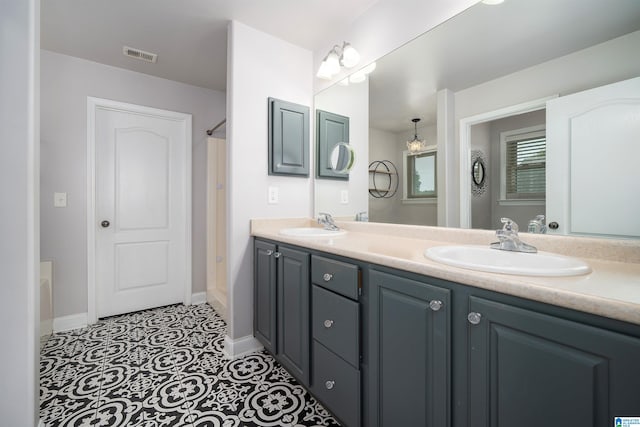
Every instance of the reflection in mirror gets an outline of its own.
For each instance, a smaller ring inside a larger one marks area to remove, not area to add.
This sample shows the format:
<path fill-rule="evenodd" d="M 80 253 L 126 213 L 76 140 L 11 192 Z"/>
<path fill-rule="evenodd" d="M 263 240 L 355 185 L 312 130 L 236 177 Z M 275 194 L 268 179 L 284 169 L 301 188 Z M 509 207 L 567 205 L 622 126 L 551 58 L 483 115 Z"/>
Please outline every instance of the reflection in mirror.
<path fill-rule="evenodd" d="M 342 174 L 347 174 L 351 171 L 354 166 L 355 162 L 355 151 L 348 143 L 340 142 L 334 146 L 330 156 L 330 162 L 332 170 L 337 173 Z"/>
<path fill-rule="evenodd" d="M 485 167 L 483 162 L 481 158 L 477 158 L 472 165 L 472 176 L 473 182 L 475 186 L 480 187 L 484 184 L 485 178 Z"/>
<path fill-rule="evenodd" d="M 402 203 L 403 191 L 388 199 L 369 198 L 366 207 L 371 221 L 432 225 L 460 226 L 461 220 L 460 206 L 466 205 L 468 217 L 486 216 L 483 228 L 496 229 L 497 217 L 490 206 L 501 197 L 500 180 L 500 134 L 486 127 L 487 144 L 483 145 L 472 138 L 460 152 L 462 120 L 534 101 L 566 96 L 640 75 L 640 56 L 636 53 L 640 42 L 640 2 L 636 0 L 509 0 L 497 6 L 478 4 L 377 61 L 376 70 L 367 77 L 368 92 L 360 94 L 368 112 L 368 140 L 370 144 L 367 162 L 388 159 L 402 168 L 402 145 L 413 136 L 412 117 L 422 117 L 420 135 L 431 145 L 437 145 L 438 195 L 436 204 L 408 205 Z M 486 192 L 484 207 L 463 201 L 464 191 L 474 201 L 472 179 L 483 182 L 479 165 L 471 176 L 471 151 L 480 149 L 485 152 L 484 181 Z M 549 209 L 541 198 L 531 201 L 511 201 L 504 203 L 503 208 L 523 213 L 514 220 L 525 225 L 537 214 L 546 213 Z M 341 106 L 340 97 L 348 95 L 351 104 L 354 86 L 335 86 L 317 94 L 316 102 L 330 96 L 334 105 Z M 330 210 L 317 199 L 315 210 Z M 367 174 L 366 168 L 361 172 L 351 171 L 350 180 L 356 179 L 358 173 Z M 544 105 L 536 110 L 543 118 L 546 114 Z M 545 124 L 543 120 L 523 127 Z M 324 200 L 339 198 L 324 194 Z M 554 141 L 547 141 L 547 147 L 553 147 Z M 547 214 L 548 222 L 556 220 Z"/>

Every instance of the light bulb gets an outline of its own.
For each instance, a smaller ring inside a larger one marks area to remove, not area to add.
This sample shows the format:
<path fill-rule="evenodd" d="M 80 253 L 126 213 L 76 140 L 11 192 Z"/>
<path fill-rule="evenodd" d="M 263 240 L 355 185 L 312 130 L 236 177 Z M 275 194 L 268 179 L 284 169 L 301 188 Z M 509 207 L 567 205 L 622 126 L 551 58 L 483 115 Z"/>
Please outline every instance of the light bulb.
<path fill-rule="evenodd" d="M 359 83 L 365 81 L 366 77 L 366 73 L 365 75 L 362 71 L 359 71 L 355 73 L 351 75 L 350 74 L 349 81 L 352 83 Z"/>
<path fill-rule="evenodd" d="M 337 54 L 335 50 L 335 49 L 331 51 L 327 57 L 324 62 L 327 64 L 327 72 L 332 76 L 339 73 L 340 71 L 340 65 L 339 58 Z"/>
<path fill-rule="evenodd" d="M 343 46 L 343 49 L 341 61 L 342 65 L 347 68 L 351 68 L 358 64 L 360 60 L 360 56 L 356 49 L 351 46 L 350 44 L 345 42 Z"/>
<path fill-rule="evenodd" d="M 323 60 L 317 73 L 316 76 L 321 79 L 329 80 L 332 78 L 332 74 L 329 72 L 327 62 L 326 60 Z"/>
<path fill-rule="evenodd" d="M 376 68 L 376 62 L 372 62 L 372 63 L 368 65 L 361 70 L 364 74 L 369 74 L 375 70 Z"/>

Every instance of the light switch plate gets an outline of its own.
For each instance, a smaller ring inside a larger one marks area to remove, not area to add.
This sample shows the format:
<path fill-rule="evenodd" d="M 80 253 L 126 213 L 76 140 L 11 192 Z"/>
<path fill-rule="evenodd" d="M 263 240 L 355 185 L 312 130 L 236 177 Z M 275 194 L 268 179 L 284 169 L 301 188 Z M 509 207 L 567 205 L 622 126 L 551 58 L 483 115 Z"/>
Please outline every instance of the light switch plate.
<path fill-rule="evenodd" d="M 63 192 L 54 192 L 54 207 L 61 207 L 63 208 L 67 206 L 67 193 Z"/>
<path fill-rule="evenodd" d="M 269 186 L 268 189 L 268 203 L 271 204 L 277 204 L 279 201 L 279 191 L 278 187 L 273 186 Z"/>
<path fill-rule="evenodd" d="M 343 204 L 348 204 L 349 202 L 349 197 L 348 190 L 341 190 L 340 197 L 340 203 Z"/>

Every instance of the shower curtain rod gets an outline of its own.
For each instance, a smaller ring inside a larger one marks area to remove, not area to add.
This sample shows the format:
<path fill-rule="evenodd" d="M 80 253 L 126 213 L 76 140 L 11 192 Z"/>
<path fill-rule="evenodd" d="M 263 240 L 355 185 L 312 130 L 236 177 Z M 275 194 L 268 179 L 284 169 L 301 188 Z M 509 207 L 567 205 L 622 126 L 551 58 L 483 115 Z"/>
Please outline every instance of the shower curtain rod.
<path fill-rule="evenodd" d="M 210 129 L 206 131 L 207 135 L 211 136 L 215 130 L 216 131 L 219 128 L 226 123 L 226 118 L 219 123 L 211 129 Z"/>

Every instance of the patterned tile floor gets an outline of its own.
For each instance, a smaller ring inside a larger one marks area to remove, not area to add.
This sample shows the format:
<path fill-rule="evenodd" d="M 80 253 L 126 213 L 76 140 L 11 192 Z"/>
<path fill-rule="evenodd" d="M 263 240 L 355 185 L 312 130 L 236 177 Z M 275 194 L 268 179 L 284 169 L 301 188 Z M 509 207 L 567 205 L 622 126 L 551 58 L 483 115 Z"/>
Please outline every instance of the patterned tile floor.
<path fill-rule="evenodd" d="M 339 426 L 335 419 L 269 355 L 263 352 L 232 361 L 225 359 L 221 351 L 227 325 L 208 304 L 191 306 L 175 305 L 108 318 L 84 329 L 54 334 L 45 343 L 41 353 L 40 372 L 40 416 L 47 427 L 62 426 L 200 426 L 242 427 L 257 426 Z"/>

